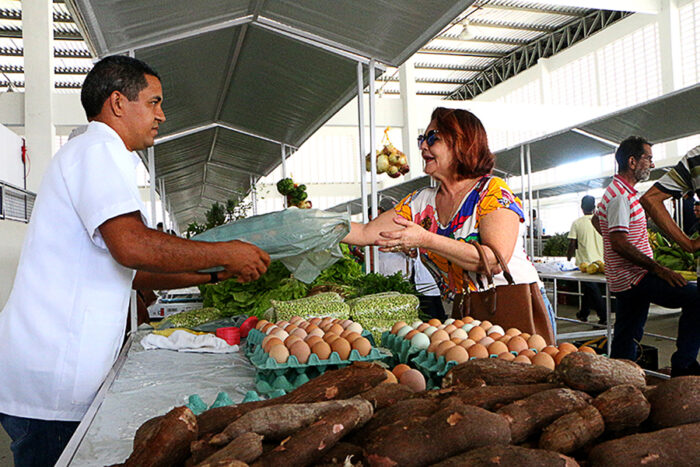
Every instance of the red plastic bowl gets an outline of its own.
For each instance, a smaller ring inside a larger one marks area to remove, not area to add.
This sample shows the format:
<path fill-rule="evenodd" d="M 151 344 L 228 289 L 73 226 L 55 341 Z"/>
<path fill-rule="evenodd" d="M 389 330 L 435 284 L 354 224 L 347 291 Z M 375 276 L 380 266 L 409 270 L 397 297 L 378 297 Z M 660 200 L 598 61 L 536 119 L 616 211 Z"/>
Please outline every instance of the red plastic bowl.
<path fill-rule="evenodd" d="M 246 338 L 250 330 L 254 328 L 258 322 L 258 318 L 255 316 L 251 316 L 242 323 L 240 327 L 240 334 L 242 338 Z"/>
<path fill-rule="evenodd" d="M 241 338 L 241 334 L 239 328 L 235 327 L 227 327 L 223 328 L 217 328 L 215 335 L 220 338 L 225 340 L 229 345 L 236 345 L 240 343 Z"/>

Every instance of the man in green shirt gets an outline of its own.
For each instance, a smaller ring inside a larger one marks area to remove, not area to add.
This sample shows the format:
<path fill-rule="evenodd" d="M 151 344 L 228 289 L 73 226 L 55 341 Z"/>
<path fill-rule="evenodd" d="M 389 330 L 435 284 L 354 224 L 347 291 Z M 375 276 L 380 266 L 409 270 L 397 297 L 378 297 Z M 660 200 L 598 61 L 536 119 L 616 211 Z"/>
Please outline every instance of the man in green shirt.
<path fill-rule="evenodd" d="M 584 214 L 573 223 L 568 235 L 569 243 L 566 259 L 571 260 L 575 252 L 576 265 L 580 267 L 584 263 L 590 264 L 603 259 L 603 243 L 601 235 L 596 231 L 591 221 L 595 207 L 595 198 L 587 195 L 582 198 L 581 205 Z M 601 284 L 585 281 L 581 283 L 582 294 L 581 309 L 576 315 L 580 321 L 587 322 L 591 309 L 595 310 L 599 318 L 599 324 L 606 324 L 606 310 L 601 288 Z"/>

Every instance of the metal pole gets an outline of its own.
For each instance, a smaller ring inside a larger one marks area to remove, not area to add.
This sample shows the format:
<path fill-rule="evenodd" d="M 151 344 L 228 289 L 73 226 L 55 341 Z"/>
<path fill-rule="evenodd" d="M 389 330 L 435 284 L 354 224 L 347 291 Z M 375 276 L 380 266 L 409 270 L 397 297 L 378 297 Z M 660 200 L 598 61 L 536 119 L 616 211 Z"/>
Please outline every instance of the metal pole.
<path fill-rule="evenodd" d="M 609 357 L 611 352 L 612 334 L 612 326 L 613 326 L 611 318 L 611 301 L 610 290 L 606 279 L 605 285 L 606 299 L 606 318 L 607 352 Z"/>
<path fill-rule="evenodd" d="M 154 151 L 154 147 L 150 147 L 147 149 L 148 159 L 148 169 L 150 178 L 149 185 L 150 196 L 151 210 L 151 227 L 154 228 L 156 227 L 156 192 L 155 188 L 156 178 L 155 170 Z"/>
<path fill-rule="evenodd" d="M 173 213 L 172 206 L 170 200 L 168 200 L 168 212 L 171 213 L 170 223 L 172 229 L 176 232 L 177 236 L 181 236 L 180 235 L 179 227 L 176 221 L 175 217 L 172 213 Z"/>
<path fill-rule="evenodd" d="M 525 182 L 525 147 L 521 145 L 520 148 L 520 161 L 521 183 L 521 194 L 520 198 L 522 205 L 523 213 L 528 220 L 530 216 L 526 212 Z M 528 249 L 528 244 L 527 239 L 528 237 L 529 227 L 528 225 L 523 234 L 523 246 L 527 252 Z"/>
<path fill-rule="evenodd" d="M 164 180 L 161 178 L 159 181 L 160 193 L 161 203 L 161 207 L 163 223 L 164 232 L 168 233 L 168 226 L 166 222 L 166 200 L 164 184 Z"/>
<path fill-rule="evenodd" d="M 366 166 L 365 162 L 366 146 L 366 137 L 364 125 L 364 92 L 363 65 L 359 61 L 357 65 L 358 105 L 359 146 L 360 156 L 360 165 L 361 205 L 363 225 L 369 221 L 368 217 L 367 187 L 366 184 Z M 365 263 L 365 274 L 370 272 L 369 262 L 370 254 L 370 247 L 364 247 Z"/>
<path fill-rule="evenodd" d="M 537 236 L 537 250 L 538 256 L 542 256 L 542 230 L 541 228 L 536 232 Z M 540 194 L 538 189 L 537 194 L 537 200 L 536 198 L 537 203 L 536 203 L 538 215 L 540 220 L 540 225 L 542 225 L 541 211 L 540 206 Z"/>
<path fill-rule="evenodd" d="M 138 325 L 137 319 L 138 307 L 137 299 L 138 301 L 137 295 L 137 291 L 132 289 L 131 293 L 130 310 L 130 334 L 136 333 Z"/>
<path fill-rule="evenodd" d="M 530 145 L 527 145 L 526 150 L 526 156 L 527 170 L 528 178 L 527 176 L 528 186 L 528 207 L 529 213 L 531 217 L 530 228 L 531 226 L 530 235 L 530 258 L 534 257 L 534 220 L 532 214 L 533 199 L 532 195 L 531 168 L 531 150 Z"/>
<path fill-rule="evenodd" d="M 257 215 L 257 192 L 255 187 L 255 183 L 254 176 L 250 174 L 251 199 L 252 209 L 252 213 L 254 216 Z"/>
<path fill-rule="evenodd" d="M 376 218 L 378 213 L 377 184 L 376 149 L 376 113 L 375 90 L 375 60 L 371 59 L 369 63 L 369 111 L 371 170 L 371 197 L 372 219 Z M 378 247 L 372 247 L 374 260 L 372 268 L 372 272 L 377 272 L 377 267 Z"/>
<path fill-rule="evenodd" d="M 281 144 L 282 172 L 282 179 L 287 178 L 286 161 L 286 146 L 285 144 Z M 283 200 L 283 208 L 287 208 L 287 201 L 286 196 L 282 196 Z"/>

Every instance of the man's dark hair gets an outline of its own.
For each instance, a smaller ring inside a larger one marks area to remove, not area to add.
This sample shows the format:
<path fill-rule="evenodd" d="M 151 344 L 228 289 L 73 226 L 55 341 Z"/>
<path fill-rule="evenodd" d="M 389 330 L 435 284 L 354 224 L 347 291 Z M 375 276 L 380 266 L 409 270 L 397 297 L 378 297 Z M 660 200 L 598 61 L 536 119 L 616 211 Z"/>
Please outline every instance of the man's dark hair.
<path fill-rule="evenodd" d="M 84 80 L 81 93 L 81 102 L 89 121 L 100 113 L 104 103 L 114 91 L 118 91 L 126 96 L 129 101 L 137 100 L 139 92 L 148 86 L 145 75 L 152 75 L 160 80 L 160 75 L 145 63 L 137 59 L 126 56 L 115 55 L 106 57 L 95 64 Z"/>
<path fill-rule="evenodd" d="M 585 214 L 590 214 L 594 211 L 595 207 L 595 199 L 593 196 L 587 195 L 582 198 L 581 204 L 581 208 Z"/>
<path fill-rule="evenodd" d="M 647 140 L 639 136 L 631 136 L 621 142 L 615 154 L 615 157 L 619 167 L 618 172 L 622 172 L 627 170 L 629 166 L 628 161 L 631 156 L 638 160 L 641 158 L 644 153 L 644 145 L 652 146 Z"/>

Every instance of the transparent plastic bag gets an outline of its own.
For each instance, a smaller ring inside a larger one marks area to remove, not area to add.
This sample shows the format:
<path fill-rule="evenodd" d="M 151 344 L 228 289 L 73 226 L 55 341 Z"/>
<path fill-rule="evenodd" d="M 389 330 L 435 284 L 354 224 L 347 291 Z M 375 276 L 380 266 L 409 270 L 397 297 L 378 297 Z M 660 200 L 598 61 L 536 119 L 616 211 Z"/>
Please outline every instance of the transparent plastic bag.
<path fill-rule="evenodd" d="M 321 272 L 343 256 L 338 244 L 350 231 L 350 221 L 347 213 L 335 213 L 314 209 L 289 208 L 285 210 L 251 217 L 217 227 L 195 236 L 193 240 L 213 242 L 220 241 L 240 240 L 254 244 L 268 253 L 273 260 L 279 260 L 293 273 L 295 278 L 305 283 L 311 283 Z"/>

